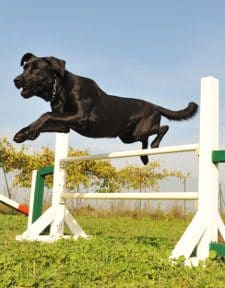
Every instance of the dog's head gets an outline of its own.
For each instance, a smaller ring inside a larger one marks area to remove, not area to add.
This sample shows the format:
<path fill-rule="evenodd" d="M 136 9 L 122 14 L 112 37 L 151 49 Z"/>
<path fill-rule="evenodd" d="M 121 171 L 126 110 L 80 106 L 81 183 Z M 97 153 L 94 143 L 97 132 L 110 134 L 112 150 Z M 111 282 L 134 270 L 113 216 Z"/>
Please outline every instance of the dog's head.
<path fill-rule="evenodd" d="M 42 98 L 46 101 L 50 101 L 52 98 L 54 86 L 59 78 L 63 78 L 65 71 L 65 61 L 58 59 L 54 57 L 38 57 L 30 53 L 26 53 L 21 60 L 21 66 L 23 66 L 23 73 L 15 78 L 14 81 L 15 85 L 18 89 L 22 88 L 21 95 L 25 98 L 29 98 L 33 96 L 38 96 Z"/>

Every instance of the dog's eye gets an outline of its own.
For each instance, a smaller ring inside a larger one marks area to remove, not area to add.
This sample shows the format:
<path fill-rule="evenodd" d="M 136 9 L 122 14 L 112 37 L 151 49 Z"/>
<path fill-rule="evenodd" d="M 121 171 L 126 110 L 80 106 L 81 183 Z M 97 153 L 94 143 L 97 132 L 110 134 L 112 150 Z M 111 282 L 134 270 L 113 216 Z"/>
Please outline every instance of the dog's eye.
<path fill-rule="evenodd" d="M 26 63 L 23 67 L 25 70 L 28 69 L 29 65 L 27 64 Z"/>
<path fill-rule="evenodd" d="M 36 66 L 32 67 L 34 69 L 32 70 L 36 72 L 40 70 L 37 66 Z"/>

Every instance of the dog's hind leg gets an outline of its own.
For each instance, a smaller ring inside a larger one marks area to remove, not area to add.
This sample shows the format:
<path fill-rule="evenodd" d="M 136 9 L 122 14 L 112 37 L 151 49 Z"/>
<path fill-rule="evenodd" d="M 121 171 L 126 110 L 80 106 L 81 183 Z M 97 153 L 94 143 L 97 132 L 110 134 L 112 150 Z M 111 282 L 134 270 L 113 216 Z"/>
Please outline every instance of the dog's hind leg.
<path fill-rule="evenodd" d="M 169 129 L 169 126 L 167 125 L 163 125 L 165 126 L 158 127 L 158 131 L 155 133 L 153 134 L 157 134 L 157 135 L 154 140 L 153 140 L 151 144 L 151 148 L 155 148 L 159 147 L 159 145 L 162 139 Z"/>
<path fill-rule="evenodd" d="M 148 156 L 146 155 L 142 156 L 140 156 L 141 159 L 144 165 L 147 165 L 148 163 Z M 142 141 L 142 149 L 147 149 L 148 147 L 148 138 L 146 138 L 146 139 Z"/>
<path fill-rule="evenodd" d="M 133 136 L 134 135 L 120 135 L 119 137 L 123 143 L 129 144 L 132 143 L 136 142 L 136 141 Z M 147 149 L 148 147 L 148 137 L 147 137 L 141 141 L 142 143 L 142 149 Z M 141 159 L 144 165 L 146 165 L 148 162 L 148 156 L 146 155 L 142 156 L 140 156 Z"/>
<path fill-rule="evenodd" d="M 152 135 L 157 134 L 157 135 L 151 144 L 151 148 L 155 148 L 159 147 L 161 141 L 164 136 L 167 132 L 169 128 L 169 126 L 168 125 L 160 126 L 161 115 L 157 112 L 146 118 L 142 118 L 138 124 L 137 124 L 135 129 L 133 133 L 133 137 L 137 140 L 142 141 L 148 137 Z"/>
<path fill-rule="evenodd" d="M 148 147 L 148 137 L 152 135 L 157 134 L 157 135 L 151 144 L 151 148 L 155 148 L 159 147 L 160 142 L 170 127 L 166 125 L 164 126 L 160 126 L 160 118 L 161 120 L 160 114 L 156 113 L 154 113 L 154 114 L 148 117 L 144 118 L 142 118 L 136 126 L 134 131 L 133 132 L 133 138 L 137 141 L 141 141 L 142 143 L 142 148 L 145 149 Z M 142 156 L 141 158 L 142 162 L 146 165 L 148 162 L 148 157 L 146 156 Z"/>
<path fill-rule="evenodd" d="M 154 134 L 158 134 L 157 135 L 154 140 L 153 140 L 151 144 L 151 148 L 155 148 L 159 147 L 160 142 L 168 130 L 169 128 L 170 127 L 166 125 L 164 126 L 158 127 L 158 129 L 157 130 L 155 126 L 151 131 L 150 129 L 149 133 L 150 131 L 149 136 Z M 146 138 L 140 142 L 142 142 L 142 149 L 147 149 L 148 147 L 148 138 Z M 148 162 L 148 157 L 147 155 L 145 156 L 141 156 L 141 159 L 144 165 L 146 165 Z"/>

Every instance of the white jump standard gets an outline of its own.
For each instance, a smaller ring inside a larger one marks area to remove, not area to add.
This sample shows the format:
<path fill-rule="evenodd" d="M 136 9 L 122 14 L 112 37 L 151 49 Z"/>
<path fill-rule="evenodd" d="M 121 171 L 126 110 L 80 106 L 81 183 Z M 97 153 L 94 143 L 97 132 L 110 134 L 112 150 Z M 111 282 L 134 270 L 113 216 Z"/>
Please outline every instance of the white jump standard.
<path fill-rule="evenodd" d="M 225 226 L 218 212 L 219 179 L 219 173 L 217 165 L 212 162 L 212 150 L 218 150 L 219 142 L 219 85 L 218 80 L 212 77 L 205 77 L 201 81 L 200 121 L 199 170 L 199 193 L 198 210 L 192 221 L 173 250 L 171 258 L 177 258 L 183 255 L 188 260 L 196 247 L 196 257 L 190 260 L 191 264 L 195 265 L 199 260 L 203 260 L 207 258 L 209 254 L 209 247 L 211 242 L 218 242 L 218 231 L 225 241 Z"/>
<path fill-rule="evenodd" d="M 75 157 L 68 158 L 68 134 L 56 133 L 56 143 L 54 173 L 53 187 L 52 206 L 39 218 L 33 223 L 29 222 L 27 230 L 21 235 L 16 237 L 19 240 L 28 240 L 32 241 L 36 240 L 52 242 L 66 236 L 64 234 L 64 225 L 67 225 L 71 231 L 75 240 L 79 237 L 87 238 L 86 234 L 78 224 L 67 209 L 65 203 L 66 198 L 101 199 L 130 199 L 198 199 L 199 206 L 196 214 L 188 227 L 175 247 L 171 255 L 171 259 L 176 259 L 181 256 L 185 256 L 187 265 L 189 263 L 197 264 L 198 261 L 208 257 L 210 243 L 218 241 L 218 231 L 225 240 L 225 227 L 218 212 L 218 196 L 219 188 L 218 169 L 217 164 L 213 163 L 211 158 L 213 150 L 218 150 L 218 142 L 219 120 L 218 109 L 219 105 L 218 80 L 212 77 L 201 78 L 200 122 L 200 144 L 194 144 L 132 151 L 116 152 L 94 155 Z M 65 175 L 65 167 L 68 162 L 93 160 L 102 159 L 109 159 L 138 156 L 143 155 L 153 155 L 170 153 L 196 151 L 197 149 L 199 156 L 199 187 L 198 196 L 196 192 L 188 192 L 178 195 L 181 192 L 173 193 L 102 193 L 70 194 L 64 193 Z M 49 235 L 40 235 L 49 225 L 51 226 Z M 191 258 L 192 252 L 196 250 L 196 258 Z M 34 203 L 30 203 L 31 208 Z"/>

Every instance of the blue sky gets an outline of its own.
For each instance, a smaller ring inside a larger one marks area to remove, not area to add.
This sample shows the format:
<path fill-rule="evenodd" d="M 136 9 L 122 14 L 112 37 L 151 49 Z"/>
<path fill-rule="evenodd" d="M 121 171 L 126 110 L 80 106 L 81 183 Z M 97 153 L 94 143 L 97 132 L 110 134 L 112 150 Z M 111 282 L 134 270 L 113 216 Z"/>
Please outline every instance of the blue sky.
<path fill-rule="evenodd" d="M 171 109 L 180 109 L 186 106 L 189 101 L 195 101 L 199 104 L 200 84 L 200 77 L 212 75 L 220 79 L 221 111 L 221 144 L 224 144 L 225 104 L 224 100 L 225 66 L 225 1 L 195 1 L 191 0 L 187 1 L 118 0 L 62 1 L 29 1 L 25 0 L 17 1 L 0 1 L 0 33 L 1 37 L 0 54 L 1 67 L 0 72 L 1 85 L 0 92 L 2 103 L 0 107 L 0 135 L 12 138 L 16 131 L 25 126 L 50 109 L 48 104 L 37 98 L 26 100 L 22 98 L 13 83 L 13 78 L 22 71 L 19 63 L 22 55 L 27 52 L 31 52 L 39 56 L 53 56 L 66 60 L 66 68 L 76 74 L 93 78 L 103 90 L 111 94 L 128 97 L 141 98 Z M 180 123 L 170 122 L 170 130 L 162 142 L 162 146 L 185 144 L 198 142 L 199 115 L 193 119 Z M 89 149 L 93 152 L 97 152 L 133 149 L 140 148 L 140 144 L 126 145 L 121 143 L 119 139 L 90 139 L 82 137 L 74 132 L 71 136 L 71 145 L 81 149 Z M 32 147 L 37 147 L 54 144 L 54 134 L 43 135 L 37 140 L 28 144 Z M 163 119 L 162 123 L 168 123 L 167 119 Z"/>

